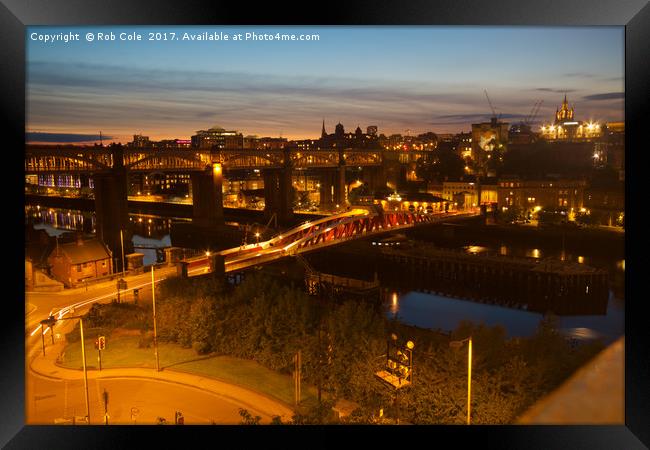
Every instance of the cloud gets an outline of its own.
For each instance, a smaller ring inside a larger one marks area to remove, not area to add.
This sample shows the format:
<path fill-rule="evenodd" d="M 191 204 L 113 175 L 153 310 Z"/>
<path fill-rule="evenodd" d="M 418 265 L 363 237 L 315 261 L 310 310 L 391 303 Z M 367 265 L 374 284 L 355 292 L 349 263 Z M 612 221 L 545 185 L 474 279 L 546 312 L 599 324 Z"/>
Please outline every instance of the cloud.
<path fill-rule="evenodd" d="M 566 73 L 562 75 L 565 77 L 586 78 L 592 78 L 596 77 L 596 75 L 591 73 L 583 72 L 574 72 L 570 73 Z"/>
<path fill-rule="evenodd" d="M 537 88 L 534 90 L 539 91 L 545 92 L 562 93 L 568 93 L 575 92 L 578 90 L 574 89 L 563 89 L 545 88 Z"/>
<path fill-rule="evenodd" d="M 74 133 L 92 133 L 99 128 L 114 137 L 142 133 L 155 139 L 170 138 L 187 138 L 197 130 L 217 124 L 229 129 L 236 129 L 248 134 L 292 137 L 314 137 L 320 134 L 321 122 L 324 117 L 329 131 L 338 120 L 351 129 L 357 126 L 377 125 L 383 133 L 402 132 L 407 128 L 420 131 L 431 131 L 431 125 L 440 125 L 433 131 L 467 129 L 470 124 L 489 120 L 491 113 L 475 113 L 487 108 L 482 88 L 453 82 L 439 83 L 378 78 L 356 78 L 344 75 L 334 77 L 266 74 L 262 73 L 170 69 L 152 71 L 134 67 L 120 67 L 103 64 L 40 62 L 28 63 L 27 74 L 27 128 Z M 499 98 L 498 111 L 511 111 L 500 116 L 505 120 L 522 119 L 528 115 L 533 102 L 530 92 L 509 93 Z M 543 87 L 538 89 L 553 92 L 552 88 Z"/>
<path fill-rule="evenodd" d="M 620 99 L 624 99 L 626 93 L 622 92 L 611 92 L 613 93 L 608 93 L 589 95 L 583 97 L 584 100 L 601 100 Z"/>
<path fill-rule="evenodd" d="M 433 122 L 428 122 L 428 124 L 433 125 L 454 124 L 477 123 L 489 121 L 493 114 L 485 112 L 487 113 L 479 113 L 459 114 L 435 116 Z M 507 113 L 497 114 L 500 120 L 519 119 L 525 119 L 528 114 Z"/>
<path fill-rule="evenodd" d="M 87 134 L 65 133 L 32 132 L 26 132 L 26 142 L 51 142 L 55 143 L 62 142 L 80 142 L 99 141 L 101 136 L 97 135 Z M 114 139 L 113 136 L 102 135 L 101 138 L 105 140 L 109 140 Z"/>

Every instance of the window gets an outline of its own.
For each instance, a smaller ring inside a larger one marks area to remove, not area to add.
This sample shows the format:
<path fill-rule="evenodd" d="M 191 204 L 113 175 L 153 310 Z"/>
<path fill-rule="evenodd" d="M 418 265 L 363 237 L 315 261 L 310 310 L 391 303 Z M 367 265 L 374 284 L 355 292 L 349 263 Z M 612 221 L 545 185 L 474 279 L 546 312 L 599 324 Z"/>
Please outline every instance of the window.
<path fill-rule="evenodd" d="M 81 264 L 77 264 L 76 266 L 77 272 L 81 272 Z"/>

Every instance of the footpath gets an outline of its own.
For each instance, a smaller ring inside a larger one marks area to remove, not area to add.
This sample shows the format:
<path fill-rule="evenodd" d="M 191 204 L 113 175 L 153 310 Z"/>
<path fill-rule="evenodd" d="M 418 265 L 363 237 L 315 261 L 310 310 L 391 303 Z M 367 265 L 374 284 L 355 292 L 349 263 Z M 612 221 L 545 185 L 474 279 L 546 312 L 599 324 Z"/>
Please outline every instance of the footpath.
<path fill-rule="evenodd" d="M 101 379 L 139 379 L 173 383 L 204 391 L 240 405 L 253 415 L 261 415 L 270 417 L 279 416 L 283 422 L 289 421 L 294 413 L 288 405 L 262 394 L 243 387 L 231 384 L 212 378 L 168 369 L 164 369 L 158 372 L 150 368 L 112 368 L 100 370 L 92 369 L 87 371 L 88 380 Z M 65 347 L 63 341 L 47 347 L 47 351 L 44 357 L 41 352 L 31 360 L 29 367 L 34 373 L 44 377 L 56 380 L 83 380 L 83 371 L 64 368 L 57 365 L 57 359 Z"/>

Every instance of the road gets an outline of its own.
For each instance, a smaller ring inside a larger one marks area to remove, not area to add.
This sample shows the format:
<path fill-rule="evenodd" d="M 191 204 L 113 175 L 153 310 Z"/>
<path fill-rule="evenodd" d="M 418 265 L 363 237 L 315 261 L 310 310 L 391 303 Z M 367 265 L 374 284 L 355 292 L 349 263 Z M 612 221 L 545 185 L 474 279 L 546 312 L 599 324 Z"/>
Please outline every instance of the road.
<path fill-rule="evenodd" d="M 270 415 L 257 412 L 245 403 L 216 393 L 177 383 L 137 378 L 120 377 L 109 379 L 89 378 L 88 383 L 91 424 L 104 424 L 104 406 L 102 396 L 104 389 L 109 393 L 109 424 L 154 424 L 158 417 L 164 417 L 168 423 L 174 423 L 174 411 L 182 411 L 186 424 L 236 424 L 240 422 L 239 408 L 244 408 L 262 417 L 262 421 L 268 423 L 271 419 Z M 85 397 L 83 379 L 59 380 L 42 376 L 31 370 L 29 362 L 38 357 L 42 357 L 42 343 L 40 322 L 52 313 L 65 317 L 84 313 L 94 303 L 108 303 L 116 296 L 114 281 L 100 285 L 54 293 L 26 293 L 26 328 L 26 424 L 66 424 L 72 422 L 72 418 L 85 416 Z M 140 289 L 139 301 L 151 303 L 151 273 L 125 277 L 129 288 L 120 296 L 129 302 L 133 300 L 133 289 Z M 72 329 L 77 320 L 60 320 L 54 327 L 53 331 L 46 327 L 44 343 L 47 354 L 53 351 L 52 344 L 52 332 L 58 344 L 66 332 Z M 156 283 L 176 273 L 176 268 L 162 268 L 154 271 Z M 198 267 L 195 272 L 205 271 L 205 267 Z"/>
<path fill-rule="evenodd" d="M 171 383 L 152 380 L 119 378 L 115 379 L 90 379 L 88 382 L 91 425 L 104 424 L 104 410 L 103 393 L 105 389 L 108 393 L 108 406 L 109 424 L 155 424 L 158 417 L 164 417 L 168 423 L 174 423 L 174 411 L 181 411 L 187 424 L 238 424 L 241 420 L 238 409 L 246 406 L 233 400 L 192 387 Z M 31 373 L 26 382 L 26 423 L 32 425 L 71 424 L 74 415 L 78 424 L 85 424 L 79 420 L 85 415 L 85 397 L 83 380 L 53 380 Z M 261 414 L 262 421 L 268 423 L 272 419 Z"/>

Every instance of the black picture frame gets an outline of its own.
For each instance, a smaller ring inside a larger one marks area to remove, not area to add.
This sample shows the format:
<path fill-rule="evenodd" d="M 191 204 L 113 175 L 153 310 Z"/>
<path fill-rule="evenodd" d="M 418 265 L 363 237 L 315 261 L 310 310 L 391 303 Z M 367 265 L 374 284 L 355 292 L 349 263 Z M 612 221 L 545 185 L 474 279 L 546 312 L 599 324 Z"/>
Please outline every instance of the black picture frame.
<path fill-rule="evenodd" d="M 647 320 L 643 310 L 643 248 L 643 203 L 643 168 L 647 166 L 644 134 L 648 113 L 650 75 L 647 61 L 650 53 L 650 5 L 644 0 L 547 0 L 543 2 L 512 0 L 487 1 L 454 0 L 391 2 L 305 2 L 296 6 L 283 6 L 273 2 L 256 5 L 234 2 L 151 0 L 142 1 L 72 0 L 3 0 L 0 10 L 0 46 L 3 50 L 0 88 L 3 92 L 2 111 L 6 133 L 4 154 L 10 158 L 10 167 L 4 175 L 7 200 L 16 200 L 14 212 L 5 236 L 19 236 L 24 232 L 19 218 L 24 214 L 24 199 L 21 154 L 25 139 L 25 27 L 31 25 L 221 25 L 249 24 L 282 25 L 390 25 L 625 26 L 626 207 L 626 250 L 625 363 L 625 426 L 605 426 L 399 427 L 356 427 L 355 431 L 387 444 L 391 441 L 439 447 L 462 447 L 471 442 L 482 447 L 544 449 L 559 448 L 638 449 L 650 445 L 650 417 L 648 411 L 650 368 L 647 340 Z M 10 448 L 131 448 L 136 440 L 165 443 L 161 448 L 169 448 L 176 442 L 193 448 L 202 438 L 211 446 L 232 447 L 222 436 L 234 437 L 243 448 L 250 437 L 263 440 L 262 445 L 273 443 L 310 448 L 325 444 L 331 447 L 343 445 L 351 434 L 338 428 L 296 427 L 288 430 L 283 427 L 178 427 L 70 427 L 24 426 L 24 290 L 17 277 L 5 276 L 4 319 L 0 343 L 2 391 L 1 396 L 0 444 Z M 16 252 L 5 252 L 6 267 L 21 267 L 14 259 L 25 251 L 19 239 L 14 239 Z M 319 436 L 304 436 L 306 430 Z"/>

